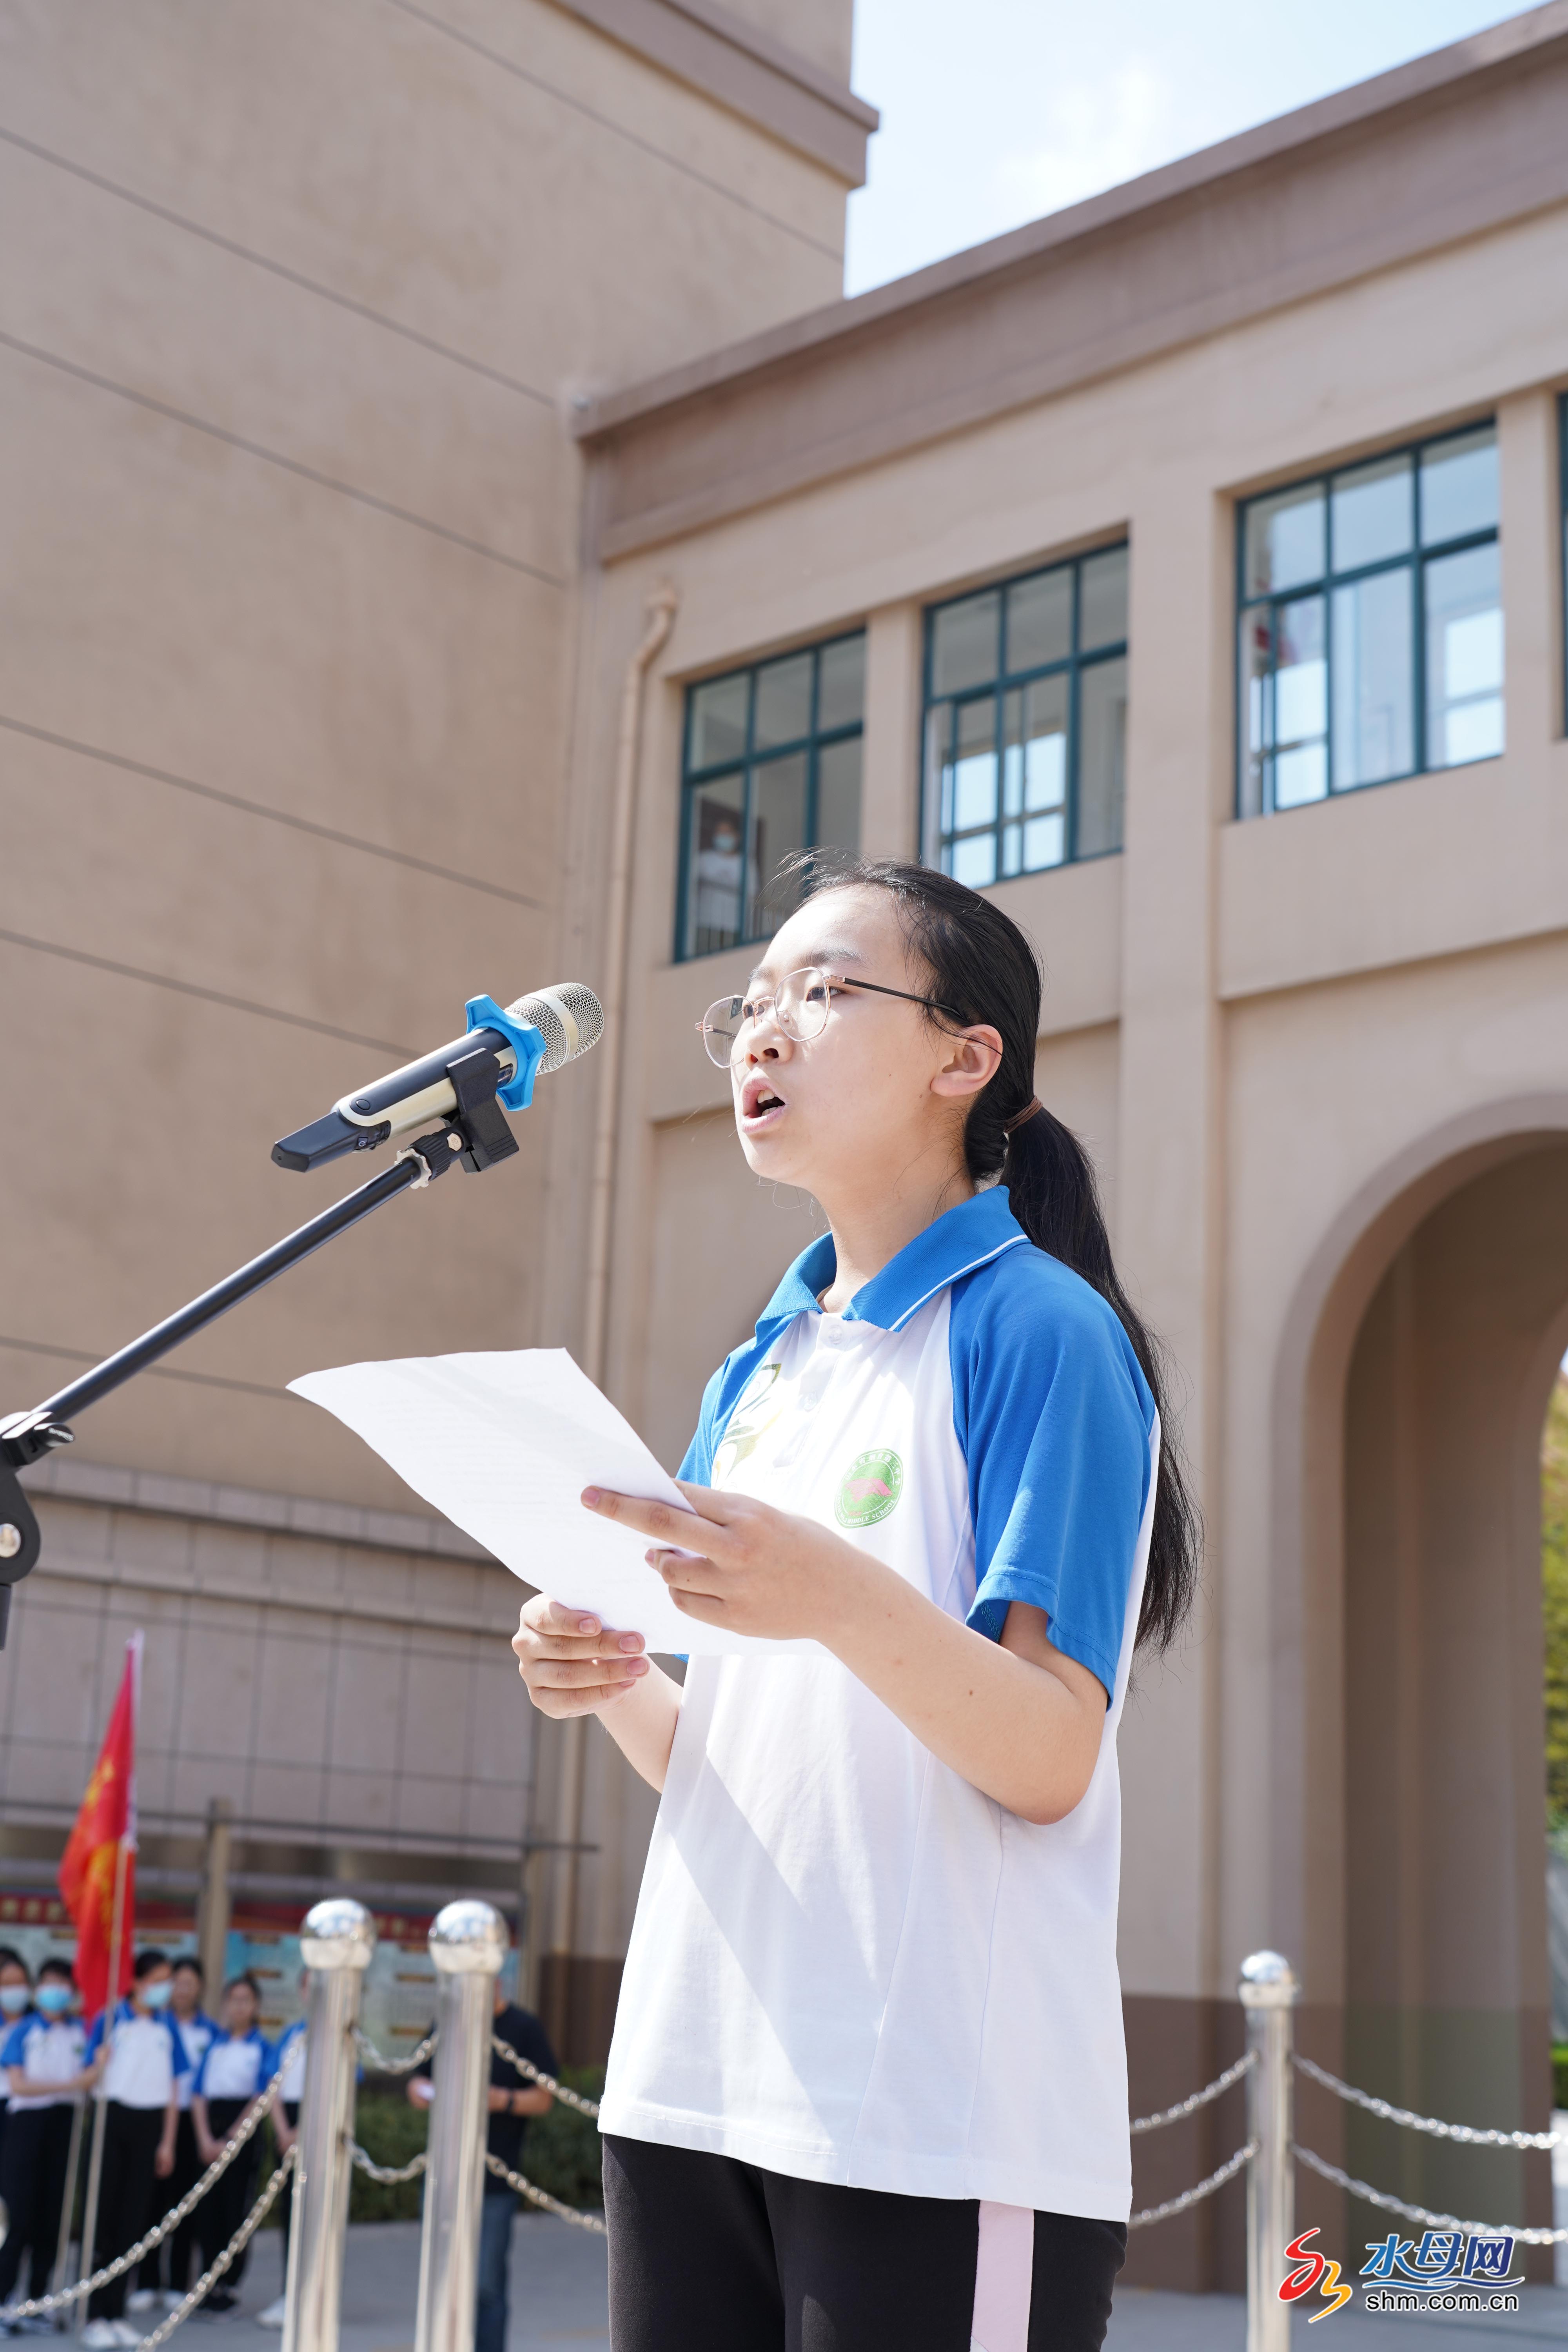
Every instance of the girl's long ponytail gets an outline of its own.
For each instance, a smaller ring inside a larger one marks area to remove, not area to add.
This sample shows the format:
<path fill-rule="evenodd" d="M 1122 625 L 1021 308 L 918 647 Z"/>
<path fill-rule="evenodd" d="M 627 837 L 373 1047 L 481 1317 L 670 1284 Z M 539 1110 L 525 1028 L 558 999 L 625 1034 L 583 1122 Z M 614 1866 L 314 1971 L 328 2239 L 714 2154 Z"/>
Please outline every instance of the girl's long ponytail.
<path fill-rule="evenodd" d="M 1128 1299 L 1115 1268 L 1093 1166 L 1078 1138 L 1046 1108 L 1031 1110 L 1041 988 L 1038 962 L 1025 933 L 991 902 L 932 867 L 895 862 L 824 861 L 801 860 L 811 889 L 857 886 L 886 889 L 897 899 L 910 948 L 931 973 L 931 993 L 959 1013 L 963 1025 L 990 1024 L 1003 1036 L 1003 1057 L 992 1080 L 974 1099 L 963 1132 L 968 1173 L 977 1183 L 997 1177 L 1006 1187 L 1014 1217 L 1031 1241 L 1076 1272 L 1106 1299 L 1123 1326 L 1153 1396 L 1163 1429 L 1150 1554 L 1137 1640 L 1163 1651 L 1177 1633 L 1194 1595 L 1202 1536 L 1198 1515 L 1187 1486 L 1163 1349 Z"/>

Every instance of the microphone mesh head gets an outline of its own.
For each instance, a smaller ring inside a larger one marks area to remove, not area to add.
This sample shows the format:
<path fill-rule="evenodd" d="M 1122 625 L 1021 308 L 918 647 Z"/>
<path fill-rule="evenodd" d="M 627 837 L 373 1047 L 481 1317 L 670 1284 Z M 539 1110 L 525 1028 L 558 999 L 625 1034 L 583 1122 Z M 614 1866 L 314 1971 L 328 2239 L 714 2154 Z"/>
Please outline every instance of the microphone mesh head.
<path fill-rule="evenodd" d="M 594 992 L 580 982 L 559 983 L 520 998 L 506 1009 L 512 1019 L 535 1026 L 545 1039 L 546 1052 L 539 1066 L 541 1073 L 552 1072 L 587 1051 L 599 1041 L 604 1026 L 603 1008 Z"/>

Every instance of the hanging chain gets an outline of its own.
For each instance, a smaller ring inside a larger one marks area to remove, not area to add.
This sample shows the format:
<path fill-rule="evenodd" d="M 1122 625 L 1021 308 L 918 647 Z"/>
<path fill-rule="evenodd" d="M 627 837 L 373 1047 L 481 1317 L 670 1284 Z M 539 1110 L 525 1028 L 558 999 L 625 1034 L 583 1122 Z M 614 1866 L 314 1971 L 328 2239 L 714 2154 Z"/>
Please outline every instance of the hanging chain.
<path fill-rule="evenodd" d="M 1528 2132 L 1478 2128 L 1451 2124 L 1400 2107 L 1346 2084 L 1313 2062 L 1298 2054 L 1293 2058 L 1297 2070 L 1340 2097 L 1386 2121 L 1438 2137 L 1468 2145 L 1546 2150 L 1568 2143 L 1568 2134 L 1551 2132 Z"/>
<path fill-rule="evenodd" d="M 1380 2209 L 1400 2216 L 1428 2228 L 1449 2230 L 1471 2236 L 1510 2236 L 1519 2243 L 1532 2245 L 1553 2245 L 1568 2242 L 1568 2229 L 1538 2229 L 1506 2223 L 1467 2221 L 1412 2205 L 1376 2190 L 1303 2147 L 1292 2144 L 1292 2155 L 1326 2180 Z"/>
<path fill-rule="evenodd" d="M 351 2142 L 351 2157 L 355 2167 L 374 2181 L 384 2185 L 396 2185 L 412 2181 L 427 2168 L 427 2153 L 424 2150 L 418 2151 L 407 2164 L 400 2168 L 377 2165 L 359 2144 Z"/>
<path fill-rule="evenodd" d="M 357 2024 L 353 2029 L 353 2038 L 361 2054 L 368 2065 L 389 2075 L 401 2076 L 412 2074 L 435 2050 L 439 2036 L 435 2027 L 408 2056 L 400 2059 L 387 2056 L 377 2049 Z"/>
<path fill-rule="evenodd" d="M 1257 2053 L 1249 2051 L 1205 2087 L 1169 2108 L 1145 2117 L 1132 2120 L 1129 2127 L 1132 2135 L 1142 2134 L 1173 2124 L 1195 2112 L 1242 2079 L 1256 2063 Z"/>
<path fill-rule="evenodd" d="M 521 2056 L 500 2036 L 492 2033 L 491 2042 L 493 2051 L 504 2060 L 510 2062 L 517 2070 L 565 2105 L 591 2117 L 598 2117 L 600 2104 L 575 2092 Z"/>
<path fill-rule="evenodd" d="M 135 2352 L 154 2352 L 198 2305 L 213 2285 L 241 2253 L 276 2200 L 286 2180 L 294 2171 L 298 2146 L 291 2147 L 276 2169 L 249 2212 L 226 2247 L 176 2307 L 156 2329 L 139 2342 Z"/>
<path fill-rule="evenodd" d="M 487 2151 L 485 2160 L 488 2170 L 537 2206 L 574 2225 L 597 2234 L 607 2234 L 605 2221 L 598 2216 L 572 2208 L 507 2167 L 500 2158 Z"/>
<path fill-rule="evenodd" d="M 1254 2140 L 1247 2143 L 1205 2180 L 1176 2197 L 1154 2207 L 1131 2215 L 1128 2229 L 1135 2229 L 1162 2221 L 1188 2209 L 1217 2190 L 1256 2156 L 1258 2144 Z"/>
<path fill-rule="evenodd" d="M 231 2164 L 259 2126 L 281 2078 L 281 2067 L 262 2092 L 254 2099 L 236 2130 L 191 2190 L 132 2246 L 96 2273 L 58 2293 L 7 2307 L 7 2318 L 16 2319 L 47 2315 L 92 2294 L 135 2266 L 145 2255 L 174 2232 Z"/>

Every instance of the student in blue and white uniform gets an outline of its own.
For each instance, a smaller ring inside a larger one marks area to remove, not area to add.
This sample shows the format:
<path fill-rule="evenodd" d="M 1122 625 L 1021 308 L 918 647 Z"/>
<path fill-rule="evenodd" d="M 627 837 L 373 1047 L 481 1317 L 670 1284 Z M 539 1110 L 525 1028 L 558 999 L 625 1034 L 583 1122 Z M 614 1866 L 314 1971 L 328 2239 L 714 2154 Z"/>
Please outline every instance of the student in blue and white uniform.
<path fill-rule="evenodd" d="M 205 1974 L 196 1955 L 185 1952 L 173 1960 L 171 2010 L 193 2070 L 175 2082 L 179 2107 L 174 2168 L 154 2202 L 153 2220 L 159 2220 L 186 2196 L 202 2171 L 191 2110 L 195 2072 L 218 2027 L 202 2007 Z M 137 2289 L 127 2297 L 126 2310 L 132 2313 L 153 2308 L 160 2299 L 171 2309 L 182 2301 L 191 2284 L 192 2265 L 198 2245 L 198 2218 L 194 2212 L 144 2258 L 137 2272 Z"/>
<path fill-rule="evenodd" d="M 32 1982 L 30 1971 L 18 1952 L 11 1946 L 0 1946 L 0 2034 L 7 2032 L 12 2025 L 28 2010 L 32 2000 Z M 0 2071 L 0 2151 L 3 2151 L 5 2121 L 8 2106 L 8 2094 L 3 2074 Z"/>
<path fill-rule="evenodd" d="M 741 1144 L 757 1177 L 814 1193 L 830 1228 L 784 1276 L 751 1339 L 712 1377 L 683 1474 L 695 1516 L 589 1489 L 584 1503 L 653 1540 L 649 1559 L 690 1618 L 813 1651 L 692 1657 L 682 1689 L 642 1655 L 642 1640 L 536 1596 L 513 1643 L 535 1704 L 554 1716 L 593 1711 L 661 1796 L 621 1991 L 601 2116 L 615 2352 L 791 2352 L 819 2341 L 843 2352 L 1089 2352 L 1102 2343 L 1131 2203 L 1127 2082 L 1116 1948 L 1121 1819 L 1115 1739 L 1136 1642 L 1167 1643 L 1187 1608 L 1195 1573 L 1194 1521 L 1162 1421 L 1157 1352 L 1119 1285 L 1085 1152 L 1033 1095 L 1041 980 L 1029 943 L 997 907 L 926 867 L 860 865 L 816 887 L 775 937 L 743 994 L 710 1009 L 704 1039 L 731 1071 Z"/>
<path fill-rule="evenodd" d="M 118 2004 L 105 2032 L 107 2011 L 100 2014 L 89 2032 L 86 2054 L 89 2064 L 108 2044 L 98 2092 L 106 2103 L 102 2164 L 92 2269 L 102 2268 L 126 2251 L 147 2229 L 152 2216 L 157 2182 L 168 2179 L 174 2167 L 178 2113 L 176 2080 L 191 2071 L 187 2053 L 169 2005 L 173 1990 L 169 1962 L 162 1950 L 145 1949 L 134 1959 L 130 1997 Z M 124 2273 L 93 2294 L 81 2341 L 89 2352 L 109 2352 L 115 2346 L 138 2342 L 141 2332 L 122 2318 L 130 2279 Z"/>
<path fill-rule="evenodd" d="M 28 2297 L 47 2295 L 57 2251 L 76 2100 L 93 2080 L 86 2067 L 84 2028 L 73 2012 L 76 1999 L 72 1970 L 66 1960 L 51 1957 L 42 1963 L 31 2007 L 10 2025 L 0 2052 L 10 2104 L 5 2140 L 0 2150 L 0 2194 L 8 2216 L 8 2231 L 0 2252 L 0 2305 L 10 2302 L 25 2252 L 29 2255 Z"/>
<path fill-rule="evenodd" d="M 247 1971 L 230 1980 L 224 1989 L 219 2027 L 207 2046 L 195 2076 L 192 2110 L 198 2149 L 204 2168 L 214 2160 L 248 2106 L 266 2088 L 275 2069 L 271 2046 L 258 2024 L 261 1992 L 256 1978 Z M 260 2153 L 260 2136 L 257 2132 L 197 2208 L 204 2268 L 208 2267 L 239 2226 L 253 2201 Z M 204 2299 L 203 2309 L 224 2311 L 234 2307 L 249 2254 L 247 2246 Z"/>

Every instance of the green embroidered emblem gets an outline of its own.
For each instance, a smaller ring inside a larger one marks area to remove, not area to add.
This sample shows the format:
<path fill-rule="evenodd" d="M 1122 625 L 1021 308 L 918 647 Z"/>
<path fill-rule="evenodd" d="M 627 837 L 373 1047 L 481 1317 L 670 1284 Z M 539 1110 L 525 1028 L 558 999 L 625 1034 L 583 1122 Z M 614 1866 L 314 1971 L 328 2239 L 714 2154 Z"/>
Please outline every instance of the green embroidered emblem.
<path fill-rule="evenodd" d="M 894 1451 L 884 1448 L 864 1452 L 855 1459 L 840 1486 L 834 1507 L 839 1525 L 853 1530 L 870 1527 L 886 1518 L 893 1511 L 901 1493 L 905 1475 L 901 1460 Z"/>

